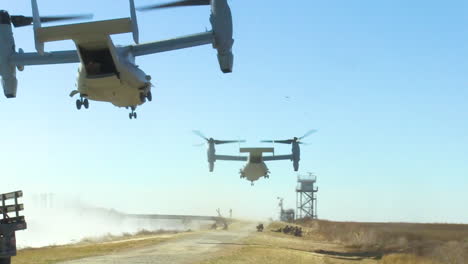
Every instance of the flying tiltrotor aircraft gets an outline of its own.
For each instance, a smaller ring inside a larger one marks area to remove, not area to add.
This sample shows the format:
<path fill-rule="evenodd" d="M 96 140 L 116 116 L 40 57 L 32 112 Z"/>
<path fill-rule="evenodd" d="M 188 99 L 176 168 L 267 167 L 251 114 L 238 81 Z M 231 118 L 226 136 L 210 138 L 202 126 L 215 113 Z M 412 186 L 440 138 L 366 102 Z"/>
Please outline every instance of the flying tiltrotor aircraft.
<path fill-rule="evenodd" d="M 232 19 L 230 8 L 226 0 L 184 0 L 163 4 L 147 6 L 137 9 L 143 11 L 165 8 L 184 6 L 211 5 L 210 23 L 212 24 L 212 30 L 196 34 L 159 41 L 139 44 L 139 35 L 134 0 L 130 0 L 130 17 L 100 21 L 46 27 L 42 27 L 41 23 L 81 18 L 87 16 L 39 16 L 39 10 L 36 0 L 31 0 L 33 17 L 13 15 L 4 10 L 0 10 L 0 73 L 5 96 L 9 98 L 15 98 L 17 94 L 17 86 L 16 69 L 23 71 L 25 66 L 70 63 L 80 63 L 77 80 L 77 89 L 72 91 L 70 96 L 79 95 L 80 99 L 76 100 L 76 109 L 89 108 L 89 100 L 109 102 L 118 107 L 130 108 L 129 119 L 137 118 L 135 111 L 136 107 L 152 100 L 151 87 L 151 76 L 142 71 L 135 63 L 135 57 L 203 45 L 212 44 L 217 51 L 218 62 L 223 73 L 232 72 L 233 62 L 232 46 L 234 42 L 233 38 Z M 25 53 L 22 49 L 16 50 L 11 26 L 18 27 L 33 25 L 34 31 L 35 45 L 37 52 Z M 45 52 L 44 43 L 72 39 L 76 46 L 75 50 Z M 132 33 L 135 45 L 115 46 L 110 36 L 122 33 Z"/>
<path fill-rule="evenodd" d="M 214 164 L 217 160 L 236 161 L 247 161 L 247 163 L 244 167 L 240 169 L 240 178 L 244 178 L 249 181 L 251 181 L 251 186 L 257 180 L 262 177 L 269 178 L 270 172 L 264 161 L 285 160 L 292 160 L 294 171 L 298 171 L 300 158 L 300 144 L 305 144 L 300 140 L 316 132 L 316 130 L 311 130 L 301 137 L 294 137 L 293 139 L 281 140 L 263 140 L 262 143 L 271 143 L 292 144 L 292 152 L 288 155 L 274 155 L 274 148 L 240 148 L 240 153 L 249 153 L 249 156 L 240 156 L 218 155 L 217 156 L 215 146 L 220 144 L 235 143 L 242 143 L 246 140 L 217 140 L 213 138 L 208 138 L 199 131 L 194 130 L 194 133 L 204 139 L 208 143 L 207 157 L 210 172 L 214 171 Z M 273 156 L 263 156 L 263 153 L 273 153 Z"/>

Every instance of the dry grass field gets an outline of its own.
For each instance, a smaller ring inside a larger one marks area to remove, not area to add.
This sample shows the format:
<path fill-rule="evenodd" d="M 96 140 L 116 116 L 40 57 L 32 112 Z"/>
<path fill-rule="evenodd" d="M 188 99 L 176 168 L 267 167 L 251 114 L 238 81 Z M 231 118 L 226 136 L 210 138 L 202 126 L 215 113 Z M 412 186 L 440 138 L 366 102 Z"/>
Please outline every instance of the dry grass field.
<path fill-rule="evenodd" d="M 12 264 L 51 264 L 69 260 L 77 259 L 94 256 L 104 255 L 112 253 L 144 247 L 156 244 L 188 234 L 189 233 L 180 233 L 160 231 L 152 232 L 143 230 L 134 235 L 126 234 L 122 236 L 114 236 L 110 235 L 97 238 L 93 238 L 85 239 L 79 243 L 70 245 L 44 247 L 40 248 L 29 248 L 23 249 L 18 252 L 18 256 L 12 258 Z"/>
<path fill-rule="evenodd" d="M 335 222 L 319 220 L 305 220 L 290 224 L 275 221 L 265 228 L 264 232 L 252 232 L 240 241 L 230 242 L 221 239 L 219 243 L 213 240 L 230 236 L 246 230 L 254 231 L 254 224 L 245 222 L 235 222 L 230 227 L 229 232 L 221 230 L 201 231 L 187 233 L 143 232 L 138 234 L 119 237 L 106 236 L 99 239 L 87 239 L 78 244 L 63 246 L 54 246 L 37 249 L 25 249 L 20 251 L 17 257 L 13 258 L 13 264 L 51 264 L 69 260 L 95 256 L 103 256 L 118 252 L 127 253 L 139 248 L 157 248 L 163 245 L 167 247 L 174 246 L 173 252 L 184 252 L 185 247 L 191 247 L 198 248 L 206 244 L 218 243 L 220 250 L 211 251 L 209 258 L 200 264 L 257 264 L 261 263 L 276 264 L 292 263 L 347 264 L 468 264 L 468 225 L 436 224 L 380 223 Z M 303 237 L 296 237 L 292 235 L 274 231 L 287 225 L 301 227 L 303 231 Z M 203 234 L 212 234 L 204 237 Z M 165 241 L 169 242 L 158 245 Z"/>
<path fill-rule="evenodd" d="M 287 223 L 275 222 L 269 225 L 263 233 L 255 233 L 243 242 L 244 246 L 232 250 L 217 258 L 205 262 L 202 264 L 257 263 L 301 263 L 344 264 L 348 263 L 371 264 L 468 264 L 468 225 L 436 224 L 382 223 L 370 223 L 336 222 L 316 220 L 303 220 L 292 225 L 303 227 L 303 237 L 295 237 L 291 235 L 271 231 L 286 227 Z"/>
<path fill-rule="evenodd" d="M 424 259 L 425 263 L 432 263 L 427 259 L 431 259 L 434 263 L 453 264 L 464 264 L 468 263 L 468 225 L 454 224 L 426 224 L 404 223 L 367 223 L 345 222 L 317 221 L 304 220 L 296 223 L 307 228 L 306 237 L 316 240 L 336 242 L 344 245 L 348 248 L 362 251 L 379 252 L 383 255 L 383 263 L 418 263 L 418 258 Z M 409 259 L 405 262 L 397 262 L 399 259 Z"/>

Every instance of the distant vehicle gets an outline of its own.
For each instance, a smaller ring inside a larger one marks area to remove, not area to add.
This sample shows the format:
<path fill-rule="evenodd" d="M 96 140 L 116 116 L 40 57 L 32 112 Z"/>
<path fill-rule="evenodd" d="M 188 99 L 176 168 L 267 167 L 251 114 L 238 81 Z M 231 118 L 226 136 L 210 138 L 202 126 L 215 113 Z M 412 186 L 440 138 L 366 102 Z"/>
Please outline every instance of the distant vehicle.
<path fill-rule="evenodd" d="M 36 65 L 74 63 L 80 63 L 77 80 L 77 89 L 70 93 L 71 97 L 79 95 L 76 105 L 78 110 L 89 107 L 89 100 L 109 102 L 118 107 L 130 108 L 129 119 L 137 118 L 135 111 L 136 107 L 152 100 L 151 84 L 151 76 L 142 71 L 135 63 L 135 57 L 203 45 L 212 44 L 217 51 L 219 64 L 222 72 L 227 73 L 232 72 L 233 64 L 232 48 L 234 41 L 232 37 L 233 33 L 231 10 L 226 0 L 185 0 L 159 5 L 153 5 L 139 8 L 140 11 L 183 6 L 211 5 L 211 18 L 212 30 L 196 34 L 179 37 L 167 40 L 139 44 L 139 35 L 134 0 L 130 0 L 130 17 L 117 19 L 47 27 L 42 27 L 41 23 L 74 19 L 88 18 L 92 15 L 64 16 L 39 16 L 39 10 L 36 0 L 31 0 L 33 17 L 15 15 L 11 15 L 5 10 L 0 10 L 0 74 L 6 98 L 15 98 L 17 93 L 16 69 L 22 71 L 26 65 Z M 35 42 L 37 53 L 24 53 L 22 49 L 16 50 L 11 26 L 18 27 L 33 25 Z M 76 46 L 76 50 L 44 52 L 44 43 L 72 39 Z M 120 46 L 115 46 L 110 36 L 122 33 L 133 33 L 134 45 Z M 53 73 L 49 78 L 54 78 Z"/>
<path fill-rule="evenodd" d="M 260 224 L 256 226 L 257 232 L 263 232 L 264 228 L 263 224 L 261 222 Z"/>
<path fill-rule="evenodd" d="M 205 139 L 208 145 L 207 156 L 210 172 L 214 171 L 214 164 L 217 160 L 238 161 L 247 161 L 247 164 L 239 170 L 240 178 L 244 178 L 251 182 L 251 186 L 257 180 L 262 177 L 269 178 L 270 171 L 264 161 L 285 160 L 289 160 L 293 161 L 294 172 L 299 169 L 300 153 L 300 149 L 299 145 L 302 144 L 301 140 L 306 137 L 317 131 L 315 130 L 311 130 L 304 135 L 304 136 L 287 140 L 279 140 L 275 141 L 271 140 L 265 140 L 261 142 L 270 142 L 286 144 L 292 144 L 292 153 L 288 155 L 281 155 L 263 156 L 263 153 L 274 153 L 274 148 L 240 148 L 240 153 L 249 153 L 249 156 L 240 156 L 218 155 L 216 153 L 215 145 L 231 143 L 242 143 L 246 141 L 242 140 L 217 140 L 212 138 L 208 138 L 199 131 L 192 131 L 197 135 Z"/>
<path fill-rule="evenodd" d="M 19 215 L 19 212 L 23 210 L 24 208 L 23 204 L 18 204 L 18 199 L 23 196 L 22 191 L 19 191 L 10 193 L 0 194 L 0 217 L 1 215 L 0 223 L 0 264 L 11 264 L 11 257 L 16 256 L 16 243 L 15 232 L 17 231 L 26 229 L 27 227 L 24 217 Z M 13 203 L 8 203 L 9 200 L 13 200 Z M 15 214 L 11 217 L 7 214 Z"/>

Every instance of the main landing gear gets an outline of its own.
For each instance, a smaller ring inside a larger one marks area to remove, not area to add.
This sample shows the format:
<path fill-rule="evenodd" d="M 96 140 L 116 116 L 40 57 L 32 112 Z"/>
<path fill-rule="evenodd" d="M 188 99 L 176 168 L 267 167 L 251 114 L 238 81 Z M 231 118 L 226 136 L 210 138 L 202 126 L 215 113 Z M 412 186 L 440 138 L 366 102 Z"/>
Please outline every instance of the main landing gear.
<path fill-rule="evenodd" d="M 88 109 L 89 107 L 89 102 L 87 98 L 85 98 L 81 97 L 81 98 L 76 100 L 76 106 L 79 111 L 83 105 L 85 109 Z"/>
<path fill-rule="evenodd" d="M 137 119 L 137 113 L 135 112 L 136 108 L 137 107 L 133 106 L 131 108 L 131 113 L 129 113 L 129 119 Z"/>
<path fill-rule="evenodd" d="M 152 100 L 152 95 L 151 91 L 148 91 L 146 94 L 142 92 L 141 94 L 140 92 L 140 101 L 143 103 L 145 103 L 147 99 L 150 103 Z"/>

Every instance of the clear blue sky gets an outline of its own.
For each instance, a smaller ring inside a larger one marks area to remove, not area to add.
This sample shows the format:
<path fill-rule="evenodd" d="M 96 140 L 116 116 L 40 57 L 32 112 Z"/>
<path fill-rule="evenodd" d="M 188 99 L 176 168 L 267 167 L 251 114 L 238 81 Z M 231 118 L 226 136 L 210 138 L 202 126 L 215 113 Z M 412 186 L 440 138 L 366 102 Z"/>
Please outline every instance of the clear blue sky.
<path fill-rule="evenodd" d="M 89 110 L 77 111 L 68 93 L 75 88 L 76 64 L 28 67 L 18 74 L 19 86 L 17 99 L 0 98 L 1 176 L 0 192 L 22 189 L 28 193 L 53 192 L 71 195 L 100 206 L 131 212 L 214 214 L 218 206 L 225 212 L 232 207 L 236 216 L 277 217 L 277 196 L 284 197 L 287 208 L 295 205 L 296 176 L 289 161 L 270 162 L 271 178 L 257 181 L 254 187 L 239 178 L 238 171 L 242 163 L 217 162 L 214 174 L 208 172 L 205 149 L 191 146 L 202 141 L 191 133 L 191 129 L 200 129 L 208 135 L 222 139 L 243 138 L 249 141 L 243 146 L 260 146 L 258 140 L 266 138 L 287 138 L 299 136 L 314 127 L 320 131 L 307 139 L 310 145 L 302 149 L 301 172 L 314 171 L 318 176 L 319 218 L 338 220 L 379 221 L 468 222 L 468 148 L 468 2 L 463 0 L 305 1 L 287 2 L 234 0 L 230 2 L 234 18 L 235 58 L 234 73 L 226 75 L 220 72 L 215 51 L 207 46 L 138 58 L 137 62 L 156 82 L 153 101 L 138 109 L 139 119 L 130 121 L 125 109 L 118 109 L 107 103 L 92 102 Z M 200 32 L 209 27 L 209 7 L 194 7 L 138 14 L 142 42 Z M 41 15 L 93 12 L 96 20 L 128 16 L 128 2 L 123 0 L 115 1 L 50 1 L 38 0 Z M 14 29 L 17 46 L 27 51 L 34 51 L 31 28 Z M 12 14 L 31 15 L 29 0 L 3 2 L 1 6 Z M 46 43 L 46 50 L 73 49 L 73 42 Z M 117 44 L 131 44 L 131 34 L 112 37 Z M 218 153 L 236 154 L 238 145 L 218 147 Z M 288 153 L 291 147 L 277 145 L 276 153 Z M 158 2 L 138 0 L 137 6 Z"/>

